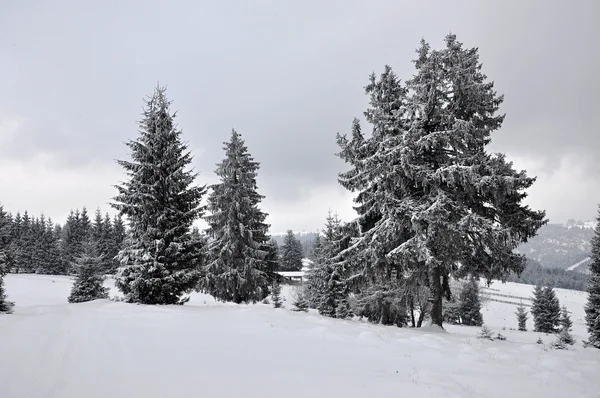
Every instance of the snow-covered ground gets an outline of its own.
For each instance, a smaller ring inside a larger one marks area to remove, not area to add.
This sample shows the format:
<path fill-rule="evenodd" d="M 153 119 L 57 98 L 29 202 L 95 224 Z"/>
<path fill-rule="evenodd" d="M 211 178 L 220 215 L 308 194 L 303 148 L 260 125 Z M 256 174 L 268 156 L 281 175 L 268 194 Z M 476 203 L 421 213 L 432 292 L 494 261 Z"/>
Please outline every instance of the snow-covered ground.
<path fill-rule="evenodd" d="M 9 275 L 5 279 L 9 298 L 17 302 L 14 315 L 0 315 L 0 397 L 5 398 L 101 398 L 258 397 L 511 397 L 597 397 L 600 390 L 600 350 L 582 347 L 580 341 L 586 335 L 583 320 L 584 293 L 558 289 L 558 298 L 573 313 L 574 331 L 579 343 L 567 351 L 555 351 L 534 343 L 539 336 L 548 344 L 554 337 L 510 330 L 516 326 L 514 305 L 488 301 L 483 312 L 485 321 L 495 332 L 502 331 L 508 341 L 486 341 L 475 338 L 479 328 L 448 326 L 446 333 L 432 328 L 414 330 L 374 325 L 358 321 L 343 321 L 325 318 L 313 313 L 298 313 L 261 304 L 241 306 L 215 303 L 210 296 L 194 294 L 189 304 L 182 306 L 143 306 L 105 300 L 81 304 L 66 304 L 72 281 L 65 277 L 22 275 Z M 530 296 L 532 286 L 495 283 L 492 287 L 507 295 Z"/>

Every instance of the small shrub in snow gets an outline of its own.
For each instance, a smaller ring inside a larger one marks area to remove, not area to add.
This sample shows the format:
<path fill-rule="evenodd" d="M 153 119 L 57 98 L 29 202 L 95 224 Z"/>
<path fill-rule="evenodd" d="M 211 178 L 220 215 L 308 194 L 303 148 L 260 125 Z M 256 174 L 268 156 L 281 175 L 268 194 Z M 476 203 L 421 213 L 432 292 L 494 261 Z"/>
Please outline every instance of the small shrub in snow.
<path fill-rule="evenodd" d="M 478 338 L 482 339 L 486 339 L 493 340 L 493 335 L 491 330 L 485 325 L 483 325 L 480 332 L 478 336 Z"/>
<path fill-rule="evenodd" d="M 535 342 L 538 344 L 544 344 L 542 339 L 540 338 L 542 337 L 538 337 L 537 341 Z"/>
<path fill-rule="evenodd" d="M 268 298 L 264 298 L 262 301 L 263 304 L 265 304 L 269 305 L 270 303 L 269 299 Z"/>
<path fill-rule="evenodd" d="M 2 313 L 11 314 L 14 304 L 13 302 L 7 300 L 6 297 L 4 289 L 4 283 L 2 274 L 0 274 L 0 313 Z"/>
<path fill-rule="evenodd" d="M 506 337 L 499 332 L 498 331 L 496 338 L 497 340 L 504 341 L 506 340 Z"/>

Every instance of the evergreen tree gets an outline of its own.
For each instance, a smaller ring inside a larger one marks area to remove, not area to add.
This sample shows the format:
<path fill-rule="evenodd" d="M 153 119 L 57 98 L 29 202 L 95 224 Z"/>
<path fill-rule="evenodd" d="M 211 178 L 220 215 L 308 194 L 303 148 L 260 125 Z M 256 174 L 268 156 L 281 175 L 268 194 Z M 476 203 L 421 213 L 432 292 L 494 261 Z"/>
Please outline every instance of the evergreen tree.
<path fill-rule="evenodd" d="M 471 278 L 463 287 L 460 296 L 459 314 L 463 325 L 472 326 L 483 326 L 483 318 L 481 312 L 481 305 L 479 297 L 479 288 L 478 284 L 474 278 Z"/>
<path fill-rule="evenodd" d="M 67 268 L 61 254 L 57 235 L 55 231 L 55 227 L 51 219 L 47 219 L 46 221 L 41 223 L 41 237 L 39 237 L 39 241 L 40 257 L 37 262 L 38 265 L 35 273 L 41 274 L 60 275 L 66 274 Z"/>
<path fill-rule="evenodd" d="M 526 324 L 528 317 L 525 307 L 521 303 L 517 308 L 516 317 L 517 315 L 518 326 L 518 330 L 521 331 L 527 331 Z"/>
<path fill-rule="evenodd" d="M 103 287 L 104 278 L 103 274 L 104 266 L 102 256 L 93 242 L 84 243 L 84 252 L 78 259 L 74 266 L 78 272 L 77 277 L 74 283 L 68 298 L 68 303 L 77 303 L 90 301 L 100 299 L 108 299 L 108 288 Z"/>
<path fill-rule="evenodd" d="M 282 271 L 301 271 L 302 267 L 303 252 L 301 243 L 295 236 L 292 230 L 288 230 L 284 238 L 283 243 L 281 250 L 280 266 Z"/>
<path fill-rule="evenodd" d="M 561 309 L 558 299 L 555 294 L 554 290 L 550 286 L 544 287 L 537 285 L 534 290 L 534 296 L 532 302 L 532 307 L 531 311 L 534 322 L 534 331 L 545 333 L 557 333 L 559 330 Z"/>
<path fill-rule="evenodd" d="M 273 281 L 271 292 L 271 295 L 274 308 L 281 308 L 282 306 L 281 291 L 281 286 L 277 277 Z"/>
<path fill-rule="evenodd" d="M 23 213 L 20 230 L 20 234 L 15 255 L 15 267 L 17 273 L 30 273 L 34 271 L 33 264 L 34 243 L 35 244 L 33 233 L 32 220 L 27 211 Z"/>
<path fill-rule="evenodd" d="M 267 263 L 267 269 L 269 273 L 273 275 L 275 273 L 279 270 L 280 266 L 279 262 L 280 262 L 279 248 L 277 243 L 273 238 L 268 242 L 266 259 Z"/>
<path fill-rule="evenodd" d="M 181 304 L 188 300 L 181 297 L 196 287 L 199 279 L 202 251 L 198 241 L 192 239 L 190 231 L 193 222 L 203 215 L 204 209 L 200 204 L 206 188 L 193 185 L 197 174 L 189 170 L 193 157 L 181 139 L 181 132 L 174 123 L 175 114 L 170 111 L 170 102 L 166 97 L 164 88 L 158 87 L 146 102 L 140 126 L 140 137 L 127 143 L 131 151 L 132 161 L 118 161 L 127 173 L 129 180 L 118 187 L 118 194 L 113 205 L 121 214 L 128 217 L 131 234 L 128 245 L 118 253 L 122 266 L 118 272 L 115 284 L 125 295 L 126 301 L 148 304 Z"/>
<path fill-rule="evenodd" d="M 8 250 L 10 243 L 11 235 L 10 226 L 7 214 L 4 211 L 2 206 L 0 204 L 0 313 L 11 313 L 14 303 L 7 300 L 4 287 L 4 277 L 7 272 L 9 258 Z"/>
<path fill-rule="evenodd" d="M 565 306 L 561 307 L 560 326 L 560 330 L 559 339 L 564 343 L 570 345 L 574 345 L 575 341 L 571 333 L 572 329 L 572 322 L 570 318 L 569 312 Z"/>
<path fill-rule="evenodd" d="M 269 269 L 273 264 L 266 260 L 269 253 L 268 225 L 264 222 L 267 214 L 260 210 L 259 205 L 264 196 L 258 194 L 256 180 L 259 163 L 252 158 L 240 134 L 233 130 L 229 142 L 224 143 L 225 158 L 218 166 L 216 173 L 221 179 L 220 183 L 212 186 L 212 191 L 208 199 L 208 207 L 211 214 L 205 218 L 209 226 L 208 233 L 211 242 L 209 246 L 209 262 L 205 269 L 205 275 L 201 282 L 200 287 L 203 291 L 222 301 L 231 301 L 236 303 L 260 301 L 269 294 L 269 286 L 273 276 L 269 274 Z"/>
<path fill-rule="evenodd" d="M 589 337 L 588 341 L 589 345 L 600 349 L 600 210 L 596 220 L 595 232 L 591 241 L 592 251 L 591 257 L 592 261 L 589 267 L 590 273 L 587 285 L 588 300 L 585 306 L 585 318 Z"/>
<path fill-rule="evenodd" d="M 297 289 L 295 299 L 293 303 L 294 307 L 292 310 L 295 311 L 307 312 L 308 310 L 308 303 L 305 296 L 304 291 L 304 289 Z"/>
<path fill-rule="evenodd" d="M 518 245 L 534 235 L 539 227 L 546 222 L 544 212 L 531 210 L 521 203 L 535 179 L 527 176 L 525 171 L 517 172 L 502 154 L 490 154 L 484 149 L 491 140 L 491 133 L 501 127 L 504 116 L 496 114 L 503 98 L 497 94 L 482 72 L 477 49 L 464 49 L 453 34 L 446 36 L 446 48 L 434 51 L 423 41 L 417 55 L 415 76 L 402 86 L 388 66 L 379 82 L 373 75 L 366 91 L 371 97 L 371 106 L 364 115 L 374 127 L 370 138 L 363 138 L 357 121 L 353 123 L 352 140 L 339 136 L 340 156 L 354 168 L 340 175 L 340 184 L 357 194 L 356 198 L 358 218 L 355 222 L 353 242 L 340 259 L 353 269 L 350 280 L 365 283 L 375 278 L 383 285 L 390 284 L 390 288 L 401 289 L 405 278 L 414 279 L 428 287 L 431 295 L 431 317 L 434 324 L 442 326 L 442 298 L 449 295 L 448 278 L 483 277 L 490 279 L 504 279 L 512 272 L 522 272 L 525 262 L 524 255 L 513 252 Z"/>

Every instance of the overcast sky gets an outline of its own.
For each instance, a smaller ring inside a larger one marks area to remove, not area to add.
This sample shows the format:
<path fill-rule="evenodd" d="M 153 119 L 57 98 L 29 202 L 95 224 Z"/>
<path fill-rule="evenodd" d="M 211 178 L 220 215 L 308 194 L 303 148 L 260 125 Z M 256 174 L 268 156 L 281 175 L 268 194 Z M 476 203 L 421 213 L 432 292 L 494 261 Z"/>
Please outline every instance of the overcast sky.
<path fill-rule="evenodd" d="M 507 116 L 503 128 L 495 133 L 489 150 L 505 152 L 517 167 L 539 177 L 526 202 L 536 209 L 545 209 L 552 222 L 594 218 L 600 198 L 600 121 L 600 1 L 380 1 L 148 1 L 29 1 L 7 0 L 0 2 L 0 201 L 9 212 L 44 213 L 62 223 L 71 207 L 110 210 L 107 204 L 116 192 L 112 186 L 125 178 L 115 159 L 128 159 L 124 140 L 135 138 L 144 95 L 150 94 L 157 82 L 168 86 L 168 95 L 178 113 L 178 122 L 195 155 L 200 184 L 216 182 L 215 164 L 223 158 L 222 142 L 228 139 L 232 127 L 241 133 L 255 159 L 261 163 L 258 182 L 273 231 L 319 229 L 330 207 L 347 220 L 352 218 L 351 197 L 336 181 L 337 174 L 348 169 L 336 154 L 335 134 L 348 132 L 353 117 L 361 117 L 368 101 L 363 91 L 371 72 L 381 73 L 388 63 L 402 79 L 412 76 L 415 51 L 423 37 L 437 49 L 451 30 L 467 47 L 479 47 L 485 72 L 505 99 L 502 110 Z"/>

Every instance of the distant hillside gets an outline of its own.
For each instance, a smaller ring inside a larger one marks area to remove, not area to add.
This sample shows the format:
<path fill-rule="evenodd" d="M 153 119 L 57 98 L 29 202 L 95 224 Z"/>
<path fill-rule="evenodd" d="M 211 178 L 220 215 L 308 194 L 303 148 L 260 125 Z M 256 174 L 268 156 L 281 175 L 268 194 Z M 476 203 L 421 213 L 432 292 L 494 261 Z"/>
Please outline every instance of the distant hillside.
<path fill-rule="evenodd" d="M 570 220 L 567 224 L 548 224 L 540 228 L 537 235 L 525 244 L 519 246 L 518 251 L 527 255 L 527 257 L 535 260 L 540 263 L 543 268 L 555 268 L 583 272 L 587 271 L 587 263 L 586 259 L 589 257 L 591 249 L 590 242 L 594 234 L 594 223 L 588 222 L 587 223 Z"/>

